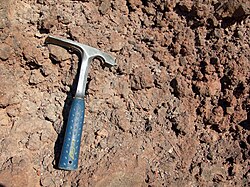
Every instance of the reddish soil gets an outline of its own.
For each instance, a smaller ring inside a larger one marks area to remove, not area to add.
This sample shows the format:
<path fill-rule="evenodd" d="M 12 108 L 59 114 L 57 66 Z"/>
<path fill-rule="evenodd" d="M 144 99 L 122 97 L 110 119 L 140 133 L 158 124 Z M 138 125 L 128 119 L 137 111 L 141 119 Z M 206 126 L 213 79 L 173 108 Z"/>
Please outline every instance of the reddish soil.
<path fill-rule="evenodd" d="M 176 0 L 171 1 L 161 0 L 74 0 L 70 1 L 48 0 L 0 0 L 0 149 L 0 186 L 10 187 L 31 186 L 61 186 L 65 187 L 76 186 L 119 187 L 136 186 L 194 186 L 250 186 L 250 95 L 250 4 L 248 0 L 227 1 L 209 0 L 204 1 Z M 83 132 L 78 171 L 65 171 L 57 169 L 57 164 L 60 153 L 69 107 L 75 92 L 77 71 L 79 64 L 77 55 L 60 47 L 48 46 L 43 43 L 48 34 L 77 41 L 95 47 L 112 55 L 117 59 L 117 66 L 109 68 L 104 66 L 97 60 L 93 61 L 88 78 L 88 87 L 86 94 L 85 122 Z"/>

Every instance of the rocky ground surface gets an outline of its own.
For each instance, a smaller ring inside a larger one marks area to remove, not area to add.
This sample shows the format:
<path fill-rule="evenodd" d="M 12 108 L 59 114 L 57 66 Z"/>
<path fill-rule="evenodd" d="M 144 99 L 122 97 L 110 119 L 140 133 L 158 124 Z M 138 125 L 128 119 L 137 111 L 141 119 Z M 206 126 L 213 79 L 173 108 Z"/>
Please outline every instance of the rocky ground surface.
<path fill-rule="evenodd" d="M 209 0 L 184 1 L 150 0 L 71 0 L 67 1 L 51 0 L 0 0 L 0 157 L 0 186 L 31 186 L 95 186 L 99 187 L 152 186 L 249 186 L 250 176 L 249 168 L 250 160 L 250 101 L 249 97 L 250 87 L 250 6 L 248 0 L 227 1 Z M 109 68 L 104 66 L 97 59 L 92 63 L 88 78 L 88 88 L 86 92 L 86 108 L 85 119 L 78 170 L 69 172 L 56 169 L 70 104 L 75 91 L 78 63 L 77 55 L 60 47 L 44 45 L 44 41 L 48 34 L 66 38 L 96 47 L 114 56 L 117 60 L 117 66 Z"/>

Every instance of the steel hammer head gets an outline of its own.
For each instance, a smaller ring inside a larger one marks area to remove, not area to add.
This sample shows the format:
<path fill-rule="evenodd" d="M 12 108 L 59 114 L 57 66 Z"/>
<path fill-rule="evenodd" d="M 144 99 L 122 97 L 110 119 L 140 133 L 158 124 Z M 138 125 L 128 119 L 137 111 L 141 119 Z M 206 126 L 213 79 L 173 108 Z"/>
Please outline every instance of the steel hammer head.
<path fill-rule="evenodd" d="M 90 58 L 92 59 L 97 58 L 101 59 L 106 63 L 110 64 L 111 65 L 115 65 L 115 59 L 108 54 L 101 51 L 95 48 L 70 40 L 56 37 L 52 36 L 48 36 L 45 41 L 45 43 L 50 44 L 58 45 L 59 46 L 74 50 L 78 51 L 81 55 L 82 59 L 83 57 L 83 55 L 87 57 L 85 58 Z"/>
<path fill-rule="evenodd" d="M 112 56 L 97 49 L 71 40 L 65 39 L 60 38 L 52 36 L 48 36 L 45 41 L 46 44 L 52 44 L 77 51 L 80 55 L 81 67 L 80 72 L 77 89 L 76 93 L 76 97 L 84 98 L 87 80 L 87 76 L 90 63 L 94 58 L 97 58 L 102 60 L 106 63 L 110 65 L 116 65 L 115 60 Z"/>

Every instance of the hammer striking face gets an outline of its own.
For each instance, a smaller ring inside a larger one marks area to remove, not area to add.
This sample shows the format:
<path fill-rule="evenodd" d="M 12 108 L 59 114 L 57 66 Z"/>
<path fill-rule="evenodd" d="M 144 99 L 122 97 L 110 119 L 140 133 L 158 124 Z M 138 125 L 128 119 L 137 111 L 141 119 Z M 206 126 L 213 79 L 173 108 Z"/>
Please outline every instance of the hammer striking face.
<path fill-rule="evenodd" d="M 91 62 L 94 58 L 98 58 L 102 60 L 106 63 L 110 65 L 115 65 L 115 60 L 108 54 L 104 53 L 97 49 L 83 44 L 66 39 L 63 39 L 51 36 L 48 36 L 45 41 L 48 44 L 52 44 L 77 51 L 80 55 L 81 66 L 80 69 L 80 73 L 75 97 L 72 103 L 69 115 L 62 149 L 58 166 L 60 169 L 69 170 L 76 170 L 78 167 L 78 160 L 79 156 L 80 146 L 82 131 L 84 120 L 84 111 L 85 107 L 84 98 L 86 88 L 88 71 Z"/>

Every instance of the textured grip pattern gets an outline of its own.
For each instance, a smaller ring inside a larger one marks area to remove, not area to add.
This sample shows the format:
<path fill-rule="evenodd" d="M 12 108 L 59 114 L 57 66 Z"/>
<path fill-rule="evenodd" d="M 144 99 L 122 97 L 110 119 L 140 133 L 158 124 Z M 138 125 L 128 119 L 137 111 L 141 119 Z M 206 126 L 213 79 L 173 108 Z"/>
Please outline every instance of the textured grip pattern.
<path fill-rule="evenodd" d="M 68 170 L 76 170 L 78 167 L 78 162 L 82 132 L 83 125 L 84 119 L 84 110 L 85 106 L 84 101 L 82 98 L 74 98 L 70 111 L 66 128 L 63 145 L 61 153 L 58 167 L 61 169 Z"/>

